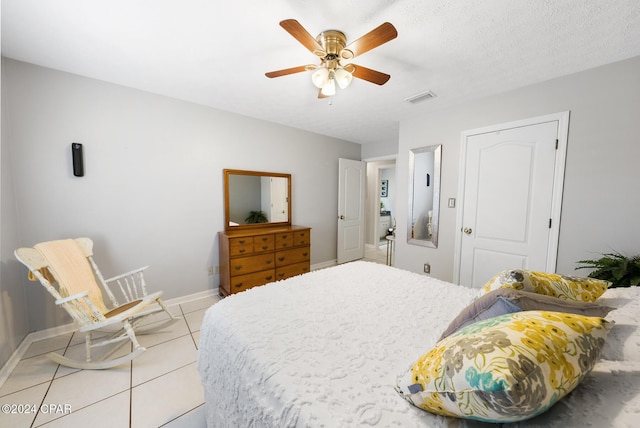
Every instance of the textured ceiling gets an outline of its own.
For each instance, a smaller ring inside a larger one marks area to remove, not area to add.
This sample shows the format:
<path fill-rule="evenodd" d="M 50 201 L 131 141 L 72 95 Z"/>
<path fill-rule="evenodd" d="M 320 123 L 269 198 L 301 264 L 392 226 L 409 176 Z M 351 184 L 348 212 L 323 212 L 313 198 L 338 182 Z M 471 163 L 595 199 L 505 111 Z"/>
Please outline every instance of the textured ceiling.
<path fill-rule="evenodd" d="M 2 0 L 2 54 L 6 57 L 190 101 L 363 144 L 398 141 L 399 120 L 469 100 L 640 55 L 640 0 L 492 0 L 480 1 L 424 0 L 270 0 L 223 1 L 219 0 Z M 392 75 L 391 80 L 382 87 L 355 78 L 351 86 L 328 99 L 318 100 L 308 72 L 272 79 L 263 76 L 269 71 L 317 62 L 316 58 L 277 24 L 287 18 L 295 18 L 314 36 L 327 29 L 340 29 L 351 42 L 387 20 L 398 29 L 398 38 L 355 59 L 357 63 Z M 429 90 L 438 97 L 415 105 L 405 102 L 405 98 Z"/>

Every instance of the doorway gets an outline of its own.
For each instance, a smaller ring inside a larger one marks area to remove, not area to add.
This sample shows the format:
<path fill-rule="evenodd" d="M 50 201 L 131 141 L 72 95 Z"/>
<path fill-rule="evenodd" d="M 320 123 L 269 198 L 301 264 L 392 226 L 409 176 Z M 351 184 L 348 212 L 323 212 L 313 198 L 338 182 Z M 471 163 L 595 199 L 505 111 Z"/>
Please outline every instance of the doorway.
<path fill-rule="evenodd" d="M 367 166 L 366 170 L 367 178 L 367 190 L 365 214 L 366 218 L 366 244 L 368 250 L 375 251 L 386 251 L 387 242 L 386 237 L 389 232 L 395 225 L 398 188 L 396 176 L 396 162 L 395 157 L 387 159 L 367 161 Z"/>
<path fill-rule="evenodd" d="M 462 198 L 457 220 L 454 282 L 475 288 L 479 288 L 498 272 L 507 269 L 527 269 L 554 272 L 556 264 L 569 113 L 565 112 L 464 132 L 462 140 L 459 194 Z"/>

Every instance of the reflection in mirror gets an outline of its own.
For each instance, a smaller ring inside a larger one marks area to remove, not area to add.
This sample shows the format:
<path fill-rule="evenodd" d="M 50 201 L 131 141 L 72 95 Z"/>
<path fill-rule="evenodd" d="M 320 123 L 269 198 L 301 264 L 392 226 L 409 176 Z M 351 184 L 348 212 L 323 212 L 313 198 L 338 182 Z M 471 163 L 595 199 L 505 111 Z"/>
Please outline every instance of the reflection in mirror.
<path fill-rule="evenodd" d="M 253 171 L 231 170 L 224 170 L 225 192 L 225 220 L 226 228 L 270 226 L 275 223 L 290 224 L 290 211 L 291 203 L 289 195 L 291 187 L 290 174 L 270 173 Z"/>
<path fill-rule="evenodd" d="M 410 149 L 409 166 L 409 210 L 407 238 L 408 243 L 430 247 L 437 248 L 438 232 L 439 206 L 440 182 L 441 152 L 441 145 Z"/>

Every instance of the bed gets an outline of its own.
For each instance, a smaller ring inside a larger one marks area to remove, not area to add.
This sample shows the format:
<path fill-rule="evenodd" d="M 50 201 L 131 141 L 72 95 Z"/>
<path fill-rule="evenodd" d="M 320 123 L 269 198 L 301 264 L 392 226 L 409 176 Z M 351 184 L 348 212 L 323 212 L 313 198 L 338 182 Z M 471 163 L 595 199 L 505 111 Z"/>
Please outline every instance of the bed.
<path fill-rule="evenodd" d="M 205 391 L 207 421 L 208 427 L 464 427 L 497 426 L 483 422 L 435 415 L 413 406 L 399 395 L 395 388 L 398 377 L 434 344 L 454 317 L 477 296 L 478 291 L 384 265 L 360 261 L 316 271 L 227 297 L 207 310 L 200 332 L 198 368 Z M 597 364 L 576 389 L 544 413 L 531 419 L 503 425 L 517 427 L 611 426 L 616 427 L 637 426 L 636 419 L 640 414 L 640 292 L 637 288 L 609 289 L 598 301 L 614 308 L 605 318 L 615 322 L 609 333 Z"/>

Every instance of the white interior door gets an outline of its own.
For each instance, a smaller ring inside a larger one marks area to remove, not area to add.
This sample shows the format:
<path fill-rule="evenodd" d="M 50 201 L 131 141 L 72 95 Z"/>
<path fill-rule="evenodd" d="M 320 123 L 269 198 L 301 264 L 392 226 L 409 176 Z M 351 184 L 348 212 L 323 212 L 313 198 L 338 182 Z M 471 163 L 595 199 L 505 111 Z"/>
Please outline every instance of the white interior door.
<path fill-rule="evenodd" d="M 345 159 L 340 158 L 339 163 L 338 217 L 337 260 L 339 264 L 359 259 L 364 257 L 364 244 L 365 222 L 364 210 L 365 204 L 365 190 L 366 170 L 364 162 Z"/>
<path fill-rule="evenodd" d="M 558 152 L 560 120 L 549 120 L 538 123 L 524 124 L 504 129 L 467 135 L 463 142 L 464 158 L 462 188 L 463 199 L 458 219 L 458 283 L 469 286 L 479 288 L 498 272 L 507 269 L 517 268 L 547 271 L 554 271 L 557 251 L 557 235 L 559 223 L 559 206 L 557 194 L 561 194 L 564 171 L 564 143 L 561 157 Z"/>

